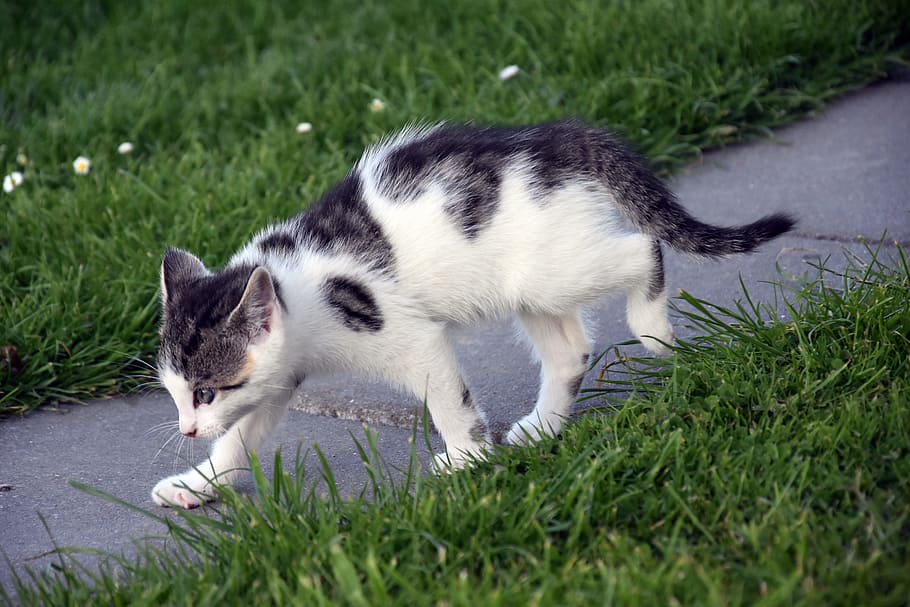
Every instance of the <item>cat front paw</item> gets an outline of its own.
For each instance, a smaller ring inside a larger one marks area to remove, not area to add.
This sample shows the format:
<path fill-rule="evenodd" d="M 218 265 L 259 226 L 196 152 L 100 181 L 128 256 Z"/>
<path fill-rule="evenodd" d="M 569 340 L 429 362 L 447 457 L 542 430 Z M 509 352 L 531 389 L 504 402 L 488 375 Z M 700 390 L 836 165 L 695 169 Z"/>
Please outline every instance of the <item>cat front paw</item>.
<path fill-rule="evenodd" d="M 479 443 L 466 447 L 449 449 L 445 452 L 435 454 L 433 458 L 433 466 L 435 471 L 439 473 L 448 473 L 465 468 L 468 465 L 479 460 L 487 459 L 483 444 Z"/>
<path fill-rule="evenodd" d="M 664 357 L 672 355 L 672 345 L 675 339 L 675 334 L 672 329 L 668 327 L 659 337 L 642 336 L 638 338 L 642 344 L 648 351 L 657 356 Z"/>
<path fill-rule="evenodd" d="M 507 435 L 506 440 L 508 444 L 515 445 L 531 444 L 537 442 L 542 438 L 555 437 L 561 429 L 563 423 L 563 419 L 557 416 L 547 417 L 541 419 L 538 414 L 532 413 L 519 420 L 512 426 Z"/>
<path fill-rule="evenodd" d="M 207 481 L 195 473 L 190 473 L 168 477 L 158 482 L 152 490 L 152 498 L 156 504 L 166 507 L 178 506 L 187 509 L 193 509 L 214 498 L 211 486 Z"/>

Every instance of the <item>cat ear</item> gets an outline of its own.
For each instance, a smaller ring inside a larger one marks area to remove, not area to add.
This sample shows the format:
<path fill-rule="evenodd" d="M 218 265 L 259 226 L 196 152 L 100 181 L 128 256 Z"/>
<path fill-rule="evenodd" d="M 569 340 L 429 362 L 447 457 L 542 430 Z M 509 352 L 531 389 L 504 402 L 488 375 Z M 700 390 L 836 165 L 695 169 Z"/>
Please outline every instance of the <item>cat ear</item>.
<path fill-rule="evenodd" d="M 274 284 L 268 270 L 261 266 L 254 269 L 247 281 L 246 286 L 240 301 L 231 314 L 228 320 L 229 324 L 239 324 L 238 329 L 246 330 L 254 341 L 259 337 L 270 332 L 273 324 L 273 317 L 277 303 L 277 296 Z"/>
<path fill-rule="evenodd" d="M 160 274 L 162 303 L 166 303 L 170 294 L 176 293 L 181 283 L 196 277 L 208 275 L 209 273 L 202 262 L 192 254 L 177 248 L 168 248 L 163 257 Z"/>

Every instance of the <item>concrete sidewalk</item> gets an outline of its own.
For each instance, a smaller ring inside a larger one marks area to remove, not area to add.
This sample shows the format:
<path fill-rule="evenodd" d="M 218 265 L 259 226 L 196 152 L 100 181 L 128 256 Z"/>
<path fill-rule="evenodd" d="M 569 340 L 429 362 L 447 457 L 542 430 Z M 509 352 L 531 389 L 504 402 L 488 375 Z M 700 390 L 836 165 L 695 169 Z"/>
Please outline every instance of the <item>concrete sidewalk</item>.
<path fill-rule="evenodd" d="M 843 248 L 864 255 L 858 236 L 875 243 L 887 229 L 889 242 L 910 243 L 910 75 L 900 77 L 839 100 L 819 116 L 778 132 L 774 140 L 738 146 L 706 155 L 703 162 L 680 175 L 673 185 L 683 203 L 699 217 L 713 224 L 743 224 L 775 210 L 791 210 L 801 219 L 796 233 L 773 242 L 754 255 L 716 263 L 697 263 L 667 250 L 667 284 L 723 305 L 740 296 L 739 274 L 756 300 L 771 301 L 772 289 L 762 282 L 779 278 L 778 268 L 796 277 L 812 270 L 806 263 L 830 259 L 831 266 L 843 265 Z M 160 478 L 186 468 L 187 449 L 178 455 L 173 448 L 159 449 L 170 433 L 150 431 L 160 424 L 176 420 L 176 410 L 165 394 L 154 394 L 36 412 L 24 418 L 0 421 L 0 547 L 17 570 L 46 568 L 56 558 L 46 554 L 54 545 L 130 552 L 135 539 L 162 533 L 162 525 L 135 513 L 70 488 L 69 479 L 81 481 L 133 503 L 153 508 L 148 492 Z M 343 493 L 356 495 L 367 479 L 351 434 L 364 442 L 363 421 L 378 435 L 378 450 L 389 465 L 406 466 L 415 404 L 384 387 L 351 377 L 304 384 L 292 411 L 276 436 L 260 453 L 267 464 L 274 449 L 281 448 L 288 462 L 299 445 L 305 450 L 317 443 L 328 459 Z M 499 432 L 531 409 L 537 388 L 537 369 L 507 323 L 494 323 L 456 335 L 460 357 L 471 389 Z M 595 352 L 631 338 L 620 301 L 591 311 Z M 12 570 L 0 561 L 0 583 L 9 589 Z M 312 456 L 307 472 L 319 481 L 319 462 Z M 205 454 L 205 445 L 196 443 L 194 463 Z M 419 436 L 417 445 L 425 461 L 428 453 Z M 47 520 L 50 537 L 39 519 L 38 512 Z"/>

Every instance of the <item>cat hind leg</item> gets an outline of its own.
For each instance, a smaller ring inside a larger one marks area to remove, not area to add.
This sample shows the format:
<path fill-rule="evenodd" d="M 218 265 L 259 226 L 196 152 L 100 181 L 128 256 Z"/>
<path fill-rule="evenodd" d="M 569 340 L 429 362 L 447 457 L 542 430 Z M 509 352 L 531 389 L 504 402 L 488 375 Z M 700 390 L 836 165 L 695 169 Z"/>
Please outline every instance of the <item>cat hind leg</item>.
<path fill-rule="evenodd" d="M 560 316 L 526 313 L 520 315 L 520 321 L 541 365 L 540 377 L 541 383 L 537 402 L 532 412 L 515 423 L 510 430 L 506 439 L 509 444 L 521 444 L 535 441 L 544 436 L 554 436 L 558 434 L 573 405 L 586 371 L 590 353 L 590 346 L 578 311 Z"/>
<path fill-rule="evenodd" d="M 667 355 L 670 351 L 668 346 L 672 344 L 674 333 L 667 316 L 667 304 L 668 300 L 664 278 L 664 270 L 663 259 L 659 241 L 652 241 L 650 271 L 628 290 L 627 301 L 627 323 L 646 349 L 658 355 Z"/>

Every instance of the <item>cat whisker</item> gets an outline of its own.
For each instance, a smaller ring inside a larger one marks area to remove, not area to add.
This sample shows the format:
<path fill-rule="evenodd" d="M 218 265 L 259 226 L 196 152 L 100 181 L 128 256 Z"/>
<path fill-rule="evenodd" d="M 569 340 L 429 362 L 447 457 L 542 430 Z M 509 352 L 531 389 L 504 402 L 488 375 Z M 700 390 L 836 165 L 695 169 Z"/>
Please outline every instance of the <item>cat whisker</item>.
<path fill-rule="evenodd" d="M 130 391 L 141 396 L 146 396 L 154 392 L 159 392 L 162 388 L 159 382 L 144 382 L 137 385 Z"/>
<path fill-rule="evenodd" d="M 181 435 L 176 432 L 169 437 L 165 441 L 159 448 L 156 452 L 152 459 L 153 464 L 165 449 L 168 448 L 166 447 Z M 179 449 L 179 442 L 178 444 L 178 451 Z"/>
<path fill-rule="evenodd" d="M 157 373 L 137 372 L 139 373 L 131 373 L 130 376 L 131 379 L 139 379 L 152 380 L 157 381 L 158 377 Z"/>
<path fill-rule="evenodd" d="M 139 362 L 143 362 L 143 366 L 137 368 L 134 372 L 138 374 L 150 376 L 157 376 L 159 372 L 158 369 L 142 361 Z"/>
<path fill-rule="evenodd" d="M 268 384 L 262 383 L 264 384 L 258 384 L 263 387 L 280 390 L 285 390 L 289 389 L 288 386 L 284 385 L 276 384 Z"/>
<path fill-rule="evenodd" d="M 128 359 L 130 364 L 135 364 L 157 373 L 157 369 L 156 366 L 138 356 L 113 348 L 106 348 L 110 352 L 122 356 Z"/>
<path fill-rule="evenodd" d="M 138 357 L 133 357 L 130 362 L 137 363 L 151 371 L 157 375 L 158 370 L 156 366 Z"/>
<path fill-rule="evenodd" d="M 186 461 L 181 459 L 181 452 L 187 441 L 187 439 L 183 434 L 178 434 L 179 439 L 176 450 L 175 455 L 173 466 L 175 473 L 181 465 L 181 461 Z"/>
<path fill-rule="evenodd" d="M 160 382 L 156 380 L 151 379 L 147 379 L 136 384 L 136 389 L 155 388 L 160 388 L 161 386 Z"/>
<path fill-rule="evenodd" d="M 164 431 L 175 430 L 179 427 L 179 422 L 175 421 L 165 421 L 154 425 L 149 428 L 144 432 L 143 436 L 147 437 Z"/>
<path fill-rule="evenodd" d="M 144 396 L 156 391 L 164 389 L 156 372 L 154 373 L 142 372 L 131 374 L 129 379 L 136 383 L 130 390 L 130 393 L 138 394 Z"/>

